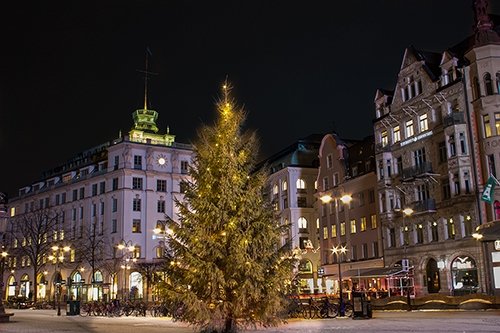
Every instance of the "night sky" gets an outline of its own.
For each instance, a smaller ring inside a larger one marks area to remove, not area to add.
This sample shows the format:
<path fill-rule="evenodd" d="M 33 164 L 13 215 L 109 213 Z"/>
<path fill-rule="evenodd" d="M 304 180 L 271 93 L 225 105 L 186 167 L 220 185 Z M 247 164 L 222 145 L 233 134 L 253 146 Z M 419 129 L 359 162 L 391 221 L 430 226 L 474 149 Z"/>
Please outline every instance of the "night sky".
<path fill-rule="evenodd" d="M 373 99 L 377 88 L 394 89 L 405 48 L 413 44 L 418 50 L 441 51 L 458 43 L 473 32 L 472 0 L 404 0 L 296 1 L 292 0 L 204 1 L 185 0 L 87 1 L 7 1 L 0 12 L 1 41 L 0 64 L 0 190 L 14 197 L 19 188 L 40 179 L 42 172 L 61 164 L 81 151 L 116 138 L 120 130 L 127 133 L 133 124 L 131 113 L 142 106 L 144 94 L 143 74 L 137 71 L 145 68 L 146 47 L 151 50 L 149 71 L 159 73 L 150 79 L 149 107 L 159 112 L 158 125 L 163 133 L 168 125 L 177 142 L 188 143 L 196 139 L 196 131 L 202 124 L 213 123 L 215 112 L 214 104 L 222 82 L 227 76 L 234 86 L 235 96 L 248 112 L 247 128 L 257 132 L 261 140 L 261 158 L 269 156 L 307 135 L 335 130 L 344 138 L 359 139 L 371 134 L 374 115 Z M 500 14 L 500 3 L 491 3 L 488 11 Z"/>

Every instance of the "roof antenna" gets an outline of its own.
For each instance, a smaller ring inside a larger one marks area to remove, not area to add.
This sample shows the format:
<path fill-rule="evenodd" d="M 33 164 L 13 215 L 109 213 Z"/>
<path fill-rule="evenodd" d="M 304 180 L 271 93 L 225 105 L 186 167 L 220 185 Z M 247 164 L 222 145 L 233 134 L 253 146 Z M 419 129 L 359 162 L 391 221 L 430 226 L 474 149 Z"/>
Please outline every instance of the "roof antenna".
<path fill-rule="evenodd" d="M 159 73 L 150 72 L 148 71 L 149 67 L 148 65 L 149 57 L 150 56 L 152 56 L 152 53 L 148 46 L 147 48 L 146 46 L 145 63 L 145 69 L 144 71 L 140 70 L 137 71 L 145 74 L 144 79 L 144 110 L 147 110 L 148 104 L 148 99 L 147 101 L 148 95 L 148 81 L 149 75 L 156 75 Z"/>

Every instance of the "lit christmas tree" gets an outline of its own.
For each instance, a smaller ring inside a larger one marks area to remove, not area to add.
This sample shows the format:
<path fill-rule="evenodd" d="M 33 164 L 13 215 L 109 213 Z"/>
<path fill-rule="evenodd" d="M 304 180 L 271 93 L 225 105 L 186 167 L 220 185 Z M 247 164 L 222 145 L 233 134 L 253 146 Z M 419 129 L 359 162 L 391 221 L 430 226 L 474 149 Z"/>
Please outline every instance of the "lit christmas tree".
<path fill-rule="evenodd" d="M 195 326 L 203 332 L 237 332 L 239 328 L 260 325 L 275 325 L 280 322 L 284 304 L 284 296 L 294 263 L 280 243 L 280 236 L 288 226 L 279 225 L 270 203 L 265 200 L 266 171 L 255 169 L 258 145 L 255 133 L 244 133 L 242 128 L 246 115 L 242 108 L 238 108 L 230 94 L 231 90 L 227 82 L 222 88 L 222 97 L 216 104 L 218 115 L 215 125 L 202 127 L 198 141 L 194 146 L 195 158 L 189 171 L 192 181 L 185 185 L 184 202 L 178 202 L 180 219 L 176 222 L 169 220 L 170 233 L 168 239 L 170 262 L 167 269 L 169 278 L 163 289 L 164 296 L 177 306 L 176 317 Z"/>

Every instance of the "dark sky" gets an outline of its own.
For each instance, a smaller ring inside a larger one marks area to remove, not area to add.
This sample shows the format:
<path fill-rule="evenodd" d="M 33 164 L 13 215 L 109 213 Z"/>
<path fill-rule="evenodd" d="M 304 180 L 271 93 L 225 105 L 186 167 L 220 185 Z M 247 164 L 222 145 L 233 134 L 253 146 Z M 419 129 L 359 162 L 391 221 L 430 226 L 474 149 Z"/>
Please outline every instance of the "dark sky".
<path fill-rule="evenodd" d="M 196 130 L 204 123 L 212 123 L 215 115 L 214 104 L 222 81 L 228 76 L 235 87 L 235 96 L 248 112 L 247 128 L 257 131 L 261 139 L 261 156 L 265 157 L 312 133 L 322 133 L 335 130 L 344 138 L 361 138 L 371 134 L 374 115 L 373 99 L 377 88 L 393 89 L 405 47 L 413 44 L 418 50 L 441 51 L 459 42 L 472 32 L 473 21 L 472 0 L 402 0 L 298 1 L 290 0 L 204 1 L 184 0 L 88 1 L 73 0 L 69 1 L 9 1 L 3 4 L 0 14 L 1 41 L 0 64 L 0 190 L 14 197 L 18 189 L 39 179 L 43 171 L 61 164 L 77 153 L 117 137 L 119 131 L 128 132 L 132 125 L 131 113 L 143 104 L 143 75 L 136 70 L 144 68 L 146 46 L 151 49 L 150 71 L 160 73 L 151 79 L 149 89 L 150 107 L 159 112 L 158 124 L 163 132 L 168 124 L 180 143 L 196 139 Z M 490 12 L 500 12 L 498 3 L 491 3 Z"/>

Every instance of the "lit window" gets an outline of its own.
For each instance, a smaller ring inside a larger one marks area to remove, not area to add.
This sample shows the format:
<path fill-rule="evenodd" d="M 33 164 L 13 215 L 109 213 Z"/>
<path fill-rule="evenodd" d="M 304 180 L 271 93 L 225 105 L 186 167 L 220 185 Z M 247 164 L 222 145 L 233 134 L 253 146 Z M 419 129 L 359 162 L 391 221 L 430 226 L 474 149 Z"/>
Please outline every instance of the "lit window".
<path fill-rule="evenodd" d="M 388 136 L 387 131 L 383 131 L 381 134 L 381 143 L 383 147 L 384 147 L 388 145 Z"/>
<path fill-rule="evenodd" d="M 139 219 L 133 219 L 132 228 L 132 232 L 135 233 L 141 233 L 141 220 Z"/>
<path fill-rule="evenodd" d="M 287 181 L 283 181 L 282 184 L 282 190 L 283 192 L 287 191 Z"/>
<path fill-rule="evenodd" d="M 351 234 L 353 234 L 357 232 L 356 221 L 355 219 L 354 219 L 350 221 L 350 230 Z"/>
<path fill-rule="evenodd" d="M 371 214 L 371 227 L 372 229 L 376 229 L 377 227 L 377 217 L 374 213 L 372 216 Z"/>
<path fill-rule="evenodd" d="M 331 229 L 332 233 L 332 238 L 338 237 L 337 236 L 337 229 L 336 225 L 332 225 Z"/>
<path fill-rule="evenodd" d="M 297 178 L 296 186 L 298 190 L 304 190 L 306 187 L 305 182 L 304 180 L 299 178 L 298 180 Z"/>
<path fill-rule="evenodd" d="M 394 126 L 393 133 L 393 142 L 395 143 L 400 141 L 401 139 L 400 127 L 399 125 L 395 127 Z"/>
<path fill-rule="evenodd" d="M 333 167 L 333 155 L 331 154 L 330 153 L 327 157 L 327 168 L 329 169 Z"/>
<path fill-rule="evenodd" d="M 360 222 L 360 231 L 365 231 L 366 229 L 366 217 L 361 217 Z"/>
<path fill-rule="evenodd" d="M 273 195 L 277 195 L 278 193 L 278 185 L 275 184 L 273 187 Z"/>
<path fill-rule="evenodd" d="M 341 222 L 340 225 L 340 232 L 341 236 L 344 236 L 346 232 L 346 226 L 345 222 Z"/>
<path fill-rule="evenodd" d="M 490 126 L 490 119 L 489 115 L 483 115 L 483 119 L 484 133 L 485 137 L 491 137 L 492 135 L 491 127 Z"/>
<path fill-rule="evenodd" d="M 327 239 L 328 237 L 328 227 L 324 226 L 326 227 L 323 227 L 323 239 Z"/>
<path fill-rule="evenodd" d="M 428 118 L 426 113 L 419 116 L 420 123 L 420 131 L 422 132 L 428 130 Z"/>
<path fill-rule="evenodd" d="M 304 217 L 300 217 L 298 220 L 298 225 L 299 229 L 306 229 L 307 227 L 307 221 Z"/>
<path fill-rule="evenodd" d="M 495 122 L 495 133 L 496 135 L 500 135 L 500 113 L 496 113 L 494 114 Z"/>
<path fill-rule="evenodd" d="M 406 133 L 405 131 L 406 138 L 408 138 L 414 135 L 413 120 L 410 120 L 406 122 L 406 127 L 405 125 Z"/>

